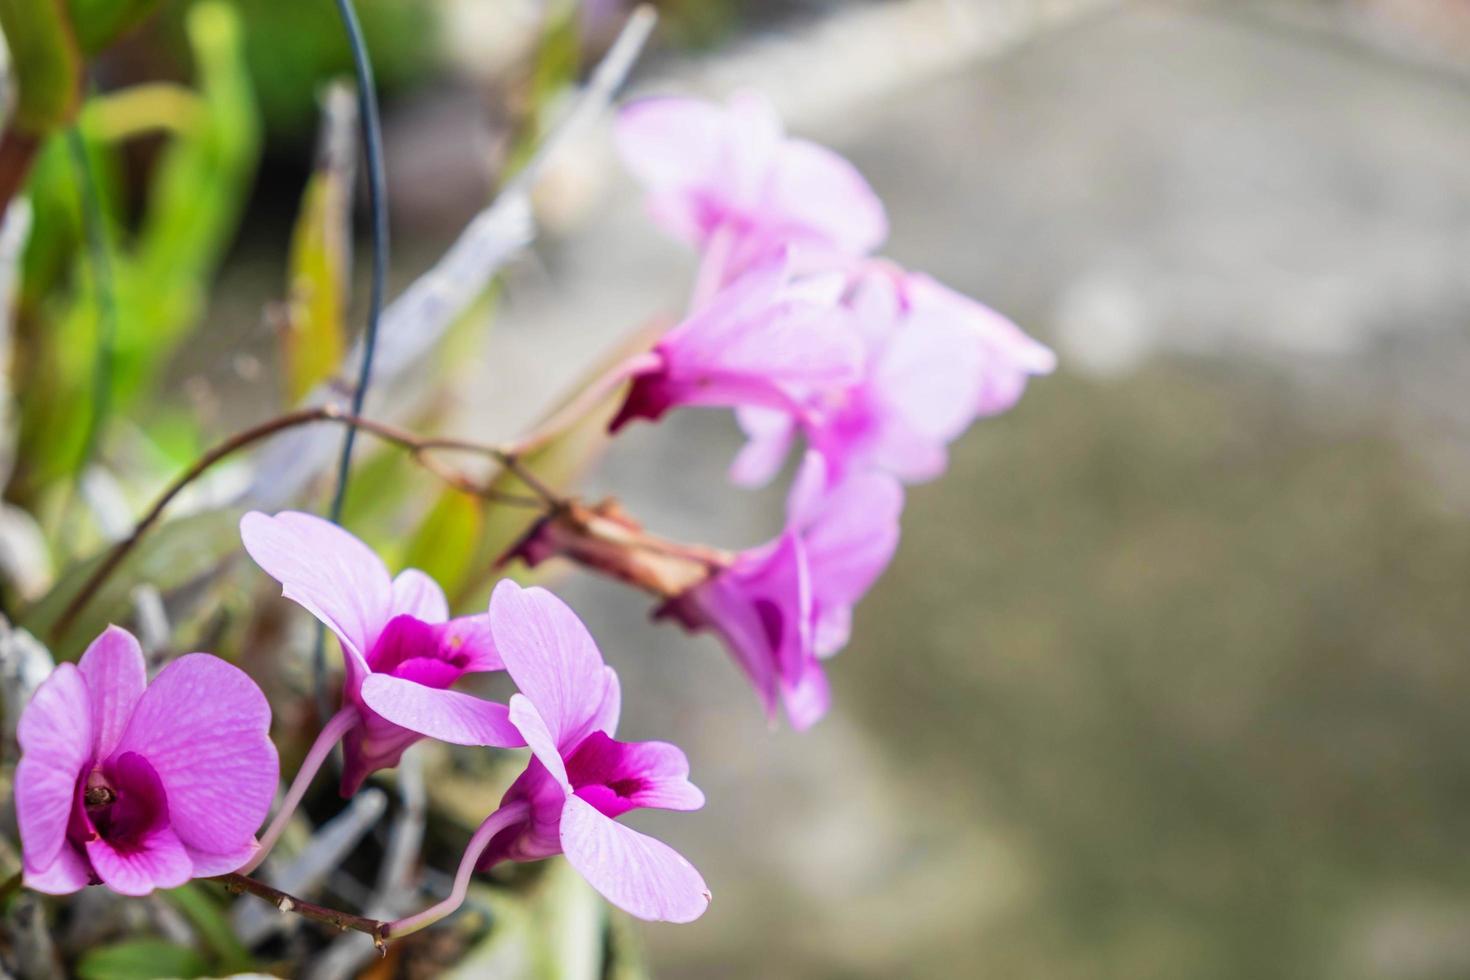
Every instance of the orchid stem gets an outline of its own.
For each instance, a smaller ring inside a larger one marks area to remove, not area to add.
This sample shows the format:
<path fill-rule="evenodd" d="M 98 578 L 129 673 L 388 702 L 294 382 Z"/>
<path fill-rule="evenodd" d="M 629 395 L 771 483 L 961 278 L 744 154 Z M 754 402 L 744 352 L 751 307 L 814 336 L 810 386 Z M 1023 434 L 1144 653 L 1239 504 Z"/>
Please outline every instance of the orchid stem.
<path fill-rule="evenodd" d="M 168 505 L 187 487 L 220 461 L 249 446 L 286 430 L 304 425 L 327 422 L 350 425 L 410 452 L 418 463 L 458 488 L 494 501 L 522 506 L 542 506 L 542 502 L 508 494 L 502 494 L 489 487 L 474 487 L 462 477 L 428 459 L 424 454 L 441 443 L 388 424 L 349 414 L 335 405 L 329 404 L 294 411 L 269 420 L 235 434 L 205 453 L 169 485 L 135 526 L 131 534 L 117 543 L 83 584 L 49 630 L 53 643 L 62 638 L 76 618 L 147 532 L 159 521 Z M 498 447 L 461 443 L 456 447 L 501 459 L 505 453 Z"/>
<path fill-rule="evenodd" d="M 260 840 L 255 856 L 239 870 L 239 874 L 249 874 L 262 863 L 282 834 L 313 780 L 332 750 L 360 720 L 355 707 L 347 706 L 339 710 L 323 727 L 304 759 L 276 815 Z"/>
<path fill-rule="evenodd" d="M 645 351 L 621 361 L 591 383 L 527 435 L 503 448 L 506 455 L 513 457 L 521 456 L 540 447 L 578 421 L 627 381 L 658 368 L 660 363 L 659 355 L 651 351 Z"/>
<path fill-rule="evenodd" d="M 282 912 L 291 912 L 312 920 L 336 927 L 341 930 L 352 930 L 368 934 L 380 950 L 384 947 L 384 922 L 336 910 L 300 899 L 239 872 L 217 876 L 212 879 L 223 883 L 228 890 L 236 894 L 247 892 L 269 902 Z"/>
<path fill-rule="evenodd" d="M 530 812 L 527 802 L 515 802 L 503 806 L 486 818 L 472 836 L 461 860 L 451 893 L 446 899 L 414 915 L 383 924 L 378 935 L 385 940 L 408 935 L 430 926 L 451 914 L 462 906 L 467 896 L 470 881 L 478 861 L 496 834 L 524 818 Z"/>

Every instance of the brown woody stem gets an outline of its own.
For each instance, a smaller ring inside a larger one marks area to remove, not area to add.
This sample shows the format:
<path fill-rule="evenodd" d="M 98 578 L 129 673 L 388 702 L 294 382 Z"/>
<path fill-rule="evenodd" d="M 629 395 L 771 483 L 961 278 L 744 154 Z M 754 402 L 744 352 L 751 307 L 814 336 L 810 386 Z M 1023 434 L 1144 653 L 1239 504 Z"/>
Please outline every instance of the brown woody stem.
<path fill-rule="evenodd" d="M 385 948 L 383 929 L 386 924 L 381 921 L 333 909 L 305 901 L 248 876 L 236 873 L 213 877 L 234 894 L 248 893 L 271 903 L 280 911 L 294 913 L 311 920 L 329 925 L 341 930 L 353 930 L 370 936 L 380 951 Z"/>

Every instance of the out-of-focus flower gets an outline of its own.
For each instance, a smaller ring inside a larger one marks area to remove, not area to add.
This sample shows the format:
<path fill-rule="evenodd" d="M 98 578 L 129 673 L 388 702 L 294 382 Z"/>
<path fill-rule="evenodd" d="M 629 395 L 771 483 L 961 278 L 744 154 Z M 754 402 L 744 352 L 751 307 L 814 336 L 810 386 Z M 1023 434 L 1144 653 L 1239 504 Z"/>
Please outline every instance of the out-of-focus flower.
<path fill-rule="evenodd" d="M 796 393 L 817 386 L 845 385 L 859 378 L 863 354 L 861 342 L 838 305 L 842 287 L 841 276 L 813 276 L 793 281 L 785 254 L 769 259 L 726 288 L 662 338 L 655 347 L 648 364 L 633 379 L 624 404 L 609 428 L 615 431 L 634 417 L 656 420 L 671 408 L 687 405 L 764 407 L 800 413 Z"/>
<path fill-rule="evenodd" d="M 524 745 L 504 706 L 447 689 L 466 673 L 504 669 L 485 614 L 449 619 L 447 600 L 439 586 L 423 572 L 410 568 L 392 579 L 380 559 L 360 540 L 329 521 L 305 513 L 283 512 L 273 517 L 252 511 L 241 520 L 244 547 L 261 568 L 283 585 L 283 594 L 305 608 L 337 635 L 343 651 L 345 670 L 343 701 L 357 710 L 358 721 L 345 736 L 341 794 L 351 796 L 371 772 L 396 765 L 405 749 L 424 735 L 454 744 L 512 746 Z M 372 704 L 394 704 L 398 723 L 388 722 L 364 697 L 364 686 L 370 687 Z"/>
<path fill-rule="evenodd" d="M 477 865 L 484 870 L 503 860 L 532 861 L 561 853 L 611 903 L 642 919 L 687 922 L 703 914 L 710 894 L 698 872 L 670 847 L 616 822 L 614 818 L 637 807 L 692 811 L 704 805 L 704 795 L 688 781 L 688 761 L 681 750 L 665 742 L 624 743 L 613 739 L 620 711 L 620 691 L 615 671 L 605 666 L 595 642 L 575 614 L 555 596 L 539 588 L 524 589 L 507 579 L 495 587 L 489 614 L 496 643 L 519 692 L 510 699 L 509 715 L 533 753 L 527 768 L 506 793 L 493 820 L 505 825 L 492 836 Z"/>
<path fill-rule="evenodd" d="M 821 456 L 809 452 L 790 495 L 786 530 L 772 542 L 737 554 L 729 566 L 665 603 L 659 614 L 675 618 L 691 631 L 707 630 L 719 636 L 754 687 L 768 714 L 773 717 L 781 705 L 793 727 L 802 730 L 818 721 L 829 708 L 830 693 L 820 659 L 836 653 L 848 642 L 853 608 L 889 563 L 897 547 L 903 498 L 902 488 L 892 477 L 875 472 L 856 474 L 831 489 Z"/>
<path fill-rule="evenodd" d="M 22 841 L 25 886 L 43 892 L 62 895 L 99 882 L 124 895 L 146 895 L 156 888 L 175 888 L 193 877 L 229 873 L 244 864 L 256 850 L 254 833 L 265 818 L 277 784 L 278 758 L 269 737 L 270 707 L 257 686 L 241 670 L 209 654 L 188 654 L 169 664 L 149 685 L 139 642 L 125 630 L 111 626 L 91 644 L 77 665 L 62 663 L 38 689 L 19 722 L 18 736 L 23 753 L 15 774 L 16 813 Z"/>
<path fill-rule="evenodd" d="M 1030 375 L 1050 373 L 1056 363 L 1052 352 L 993 311 L 921 274 L 908 274 L 885 263 L 864 263 L 845 299 L 852 327 L 864 346 L 863 369 L 855 383 L 807 386 L 793 410 L 745 404 L 736 413 L 749 440 L 732 467 L 732 479 L 746 485 L 764 485 L 779 469 L 800 430 L 813 448 L 827 459 L 830 479 L 841 481 L 848 473 L 877 468 L 910 483 L 936 478 L 947 467 L 947 447 L 975 418 L 1003 412 L 1018 400 Z"/>
<path fill-rule="evenodd" d="M 762 97 L 744 92 L 724 105 L 682 97 L 647 98 L 628 105 L 620 114 L 616 130 L 617 145 L 628 168 L 647 187 L 652 218 L 669 233 L 700 248 L 707 267 L 701 277 L 726 284 L 763 259 L 794 244 L 808 251 L 856 257 L 871 253 L 888 235 L 884 207 L 857 169 L 832 151 L 803 139 L 786 137 L 772 107 Z"/>

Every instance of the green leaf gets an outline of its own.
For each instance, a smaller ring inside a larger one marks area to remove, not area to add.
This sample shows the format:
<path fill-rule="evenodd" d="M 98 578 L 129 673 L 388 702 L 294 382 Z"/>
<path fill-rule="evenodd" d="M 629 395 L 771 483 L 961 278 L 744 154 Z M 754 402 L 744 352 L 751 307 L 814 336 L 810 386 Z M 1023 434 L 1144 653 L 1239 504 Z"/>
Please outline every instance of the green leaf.
<path fill-rule="evenodd" d="M 83 955 L 76 968 L 76 975 L 83 980 L 152 980 L 156 978 L 199 977 L 209 973 L 208 966 L 200 954 L 191 949 L 178 946 L 160 939 L 137 939 L 94 949 Z"/>
<path fill-rule="evenodd" d="M 216 969 L 220 972 L 233 973 L 247 972 L 253 968 L 254 962 L 249 952 L 237 938 L 222 908 L 204 889 L 191 882 L 181 887 L 163 892 L 164 897 L 188 918 L 191 924 L 214 956 Z"/>
<path fill-rule="evenodd" d="M 33 136 L 42 136 L 61 126 L 70 119 L 78 103 L 82 68 L 81 59 L 62 0 L 0 0 L 0 28 L 4 34 L 18 93 L 11 126 Z"/>
<path fill-rule="evenodd" d="M 108 46 L 148 18 L 160 6 L 158 0 L 69 0 L 71 21 L 75 26 L 77 41 L 84 53 L 91 55 Z"/>
<path fill-rule="evenodd" d="M 455 591 L 469 572 L 484 522 L 484 509 L 478 499 L 451 488 L 445 488 L 411 538 L 403 558 L 402 566 L 420 568 L 451 591 Z"/>
<path fill-rule="evenodd" d="M 74 659 L 91 639 L 110 623 L 126 623 L 133 617 L 132 592 L 139 583 L 148 582 L 165 594 L 195 582 L 216 570 L 225 558 L 239 547 L 238 524 L 241 512 L 235 509 L 222 509 L 184 517 L 153 529 L 119 566 L 63 634 L 53 637 L 51 632 L 62 613 L 104 556 L 100 554 L 73 568 L 19 620 L 22 626 L 49 644 L 57 660 Z"/>
<path fill-rule="evenodd" d="M 284 393 L 287 405 L 298 404 L 317 384 L 331 378 L 345 351 L 345 318 L 349 220 L 348 193 L 342 174 L 331 170 L 318 170 L 308 181 L 292 237 L 289 262 L 290 273 L 287 326 L 283 338 L 286 381 Z"/>

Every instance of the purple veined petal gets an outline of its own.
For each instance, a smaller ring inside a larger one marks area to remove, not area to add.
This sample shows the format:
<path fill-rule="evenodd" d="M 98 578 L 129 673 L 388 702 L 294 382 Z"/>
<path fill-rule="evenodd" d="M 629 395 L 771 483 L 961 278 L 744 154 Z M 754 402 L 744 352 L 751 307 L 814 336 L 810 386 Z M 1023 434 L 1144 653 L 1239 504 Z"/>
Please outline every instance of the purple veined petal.
<path fill-rule="evenodd" d="M 851 163 L 832 151 L 804 139 L 789 139 L 783 145 L 767 186 L 766 204 L 789 224 L 808 229 L 840 250 L 855 256 L 866 255 L 882 244 L 888 233 L 888 223 L 883 205 L 868 183 Z"/>
<path fill-rule="evenodd" d="M 507 578 L 496 586 L 488 609 L 495 645 L 514 683 L 535 707 L 557 747 L 573 745 L 590 730 L 590 725 L 603 709 L 607 676 L 601 654 L 586 627 L 570 608 L 550 592 L 537 587 L 523 588 Z"/>
<path fill-rule="evenodd" d="M 437 624 L 445 622 L 449 617 L 448 603 L 442 588 L 427 574 L 417 569 L 406 569 L 391 581 L 391 616 L 410 615 L 426 623 Z"/>
<path fill-rule="evenodd" d="M 489 614 L 482 614 L 455 618 L 434 626 L 440 658 L 455 664 L 465 673 L 504 670 L 505 666 L 494 644 Z"/>
<path fill-rule="evenodd" d="M 619 724 L 621 703 L 620 684 L 617 674 L 611 666 L 604 667 L 605 684 L 601 702 L 588 720 L 588 733 L 601 732 L 609 736 L 614 735 Z"/>
<path fill-rule="evenodd" d="M 248 844 L 229 852 L 220 853 L 204 851 L 184 845 L 191 862 L 194 877 L 207 877 L 231 873 L 242 867 L 254 856 L 259 846 L 253 838 Z"/>
<path fill-rule="evenodd" d="M 370 709 L 393 724 L 429 737 L 454 744 L 473 746 L 518 747 L 526 742 L 511 720 L 506 706 L 459 692 L 431 688 L 404 678 L 375 673 L 364 681 L 360 695 Z"/>
<path fill-rule="evenodd" d="M 377 636 L 390 617 L 394 591 L 387 570 L 377 555 L 357 538 L 329 521 L 308 514 L 286 511 L 271 517 L 257 511 L 245 514 L 240 524 L 244 546 L 256 563 L 283 586 L 283 595 L 301 605 L 335 632 L 346 648 L 366 658 Z"/>
<path fill-rule="evenodd" d="M 730 467 L 730 479 L 739 486 L 758 487 L 768 484 L 780 470 L 793 445 L 797 425 L 790 413 L 754 406 L 741 406 L 736 409 L 736 420 L 749 439 Z"/>
<path fill-rule="evenodd" d="M 88 886 L 92 880 L 91 869 L 85 857 L 69 842 L 63 845 L 49 865 L 40 869 L 34 869 L 28 863 L 24 869 L 23 884 L 29 889 L 46 894 L 57 895 L 71 894 Z"/>
<path fill-rule="evenodd" d="M 572 790 L 558 745 L 552 732 L 532 701 L 523 694 L 516 694 L 511 697 L 508 707 L 508 715 L 534 756 L 543 766 L 549 775 L 561 788 L 565 794 L 570 794 Z"/>
<path fill-rule="evenodd" d="M 96 758 L 103 759 L 110 755 L 120 738 L 147 683 L 145 662 L 139 642 L 126 630 L 111 625 L 90 644 L 77 665 L 89 692 Z"/>
<path fill-rule="evenodd" d="M 561 818 L 560 833 L 563 852 L 574 868 L 611 903 L 639 919 L 688 923 L 703 914 L 710 901 L 710 893 L 701 876 L 686 859 L 665 844 L 612 821 L 587 802 L 573 795 L 567 799 Z"/>
<path fill-rule="evenodd" d="M 636 807 L 687 811 L 701 808 L 705 801 L 703 793 L 689 781 L 689 764 L 683 751 L 670 743 L 654 741 L 630 743 L 617 741 L 600 732 L 594 732 L 583 741 L 566 761 L 568 776 L 577 794 L 611 818 Z"/>
<path fill-rule="evenodd" d="M 165 824 L 148 834 L 134 846 L 118 848 L 99 837 L 87 842 L 86 849 L 88 857 L 99 878 L 112 890 L 125 896 L 144 896 L 159 888 L 165 889 L 177 887 L 188 881 L 194 874 L 194 867 L 182 841 L 173 828 Z"/>
<path fill-rule="evenodd" d="M 136 752 L 153 767 L 166 790 L 171 823 L 183 842 L 197 849 L 216 852 L 232 851 L 251 839 L 269 811 L 278 780 L 278 758 L 269 736 L 270 708 L 259 688 L 244 672 L 212 655 L 195 653 L 180 657 L 163 670 L 146 689 L 118 746 L 118 752 Z"/>
<path fill-rule="evenodd" d="M 901 484 L 886 474 L 871 472 L 849 477 L 825 498 L 803 531 L 802 536 L 811 573 L 814 601 L 821 606 L 853 605 L 860 600 L 890 563 L 898 545 L 904 496 Z"/>
<path fill-rule="evenodd" d="M 39 686 L 21 716 L 17 731 L 22 757 L 16 768 L 14 794 L 18 824 L 26 866 L 40 870 L 50 868 L 62 849 L 80 775 L 93 759 L 92 709 L 86 683 L 75 665 L 63 663 Z"/>
<path fill-rule="evenodd" d="M 830 706 L 830 689 L 821 662 L 812 658 L 805 665 L 800 675 L 791 683 L 784 685 L 782 691 L 783 703 L 790 723 L 796 731 L 806 731 L 826 714 Z"/>

